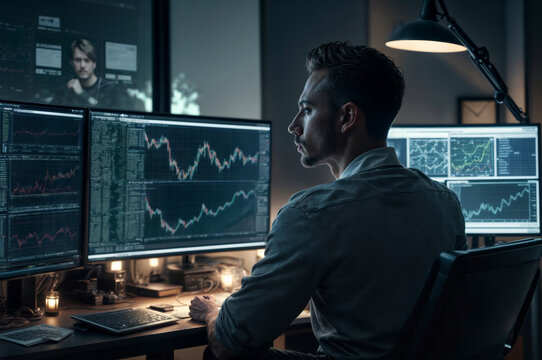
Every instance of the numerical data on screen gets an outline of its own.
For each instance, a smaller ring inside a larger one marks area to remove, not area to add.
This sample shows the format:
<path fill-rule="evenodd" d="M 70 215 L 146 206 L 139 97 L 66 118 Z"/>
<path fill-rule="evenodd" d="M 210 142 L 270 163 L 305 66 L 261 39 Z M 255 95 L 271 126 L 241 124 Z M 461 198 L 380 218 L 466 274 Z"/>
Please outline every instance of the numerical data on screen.
<path fill-rule="evenodd" d="M 166 121 L 148 117 L 130 119 L 117 114 L 112 120 L 107 113 L 91 112 L 91 157 L 90 172 L 89 257 L 98 259 L 102 254 L 123 254 L 136 251 L 148 254 L 154 250 L 177 252 L 180 247 L 209 245 L 241 238 L 262 240 L 269 228 L 270 133 L 268 127 L 240 123 L 217 122 L 183 122 L 172 116 Z"/>

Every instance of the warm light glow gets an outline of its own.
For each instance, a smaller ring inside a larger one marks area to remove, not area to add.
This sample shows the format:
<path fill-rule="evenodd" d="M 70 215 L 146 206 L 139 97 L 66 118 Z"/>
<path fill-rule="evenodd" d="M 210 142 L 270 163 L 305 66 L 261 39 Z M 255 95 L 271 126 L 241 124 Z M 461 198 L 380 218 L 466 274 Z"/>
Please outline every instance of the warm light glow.
<path fill-rule="evenodd" d="M 464 46 L 456 44 L 445 42 L 422 40 L 395 40 L 386 42 L 385 45 L 389 47 L 402 50 L 423 52 L 444 53 L 449 53 L 465 51 L 468 50 Z"/>
<path fill-rule="evenodd" d="M 122 261 L 112 261 L 110 267 L 111 271 L 121 271 L 122 269 Z"/>
<path fill-rule="evenodd" d="M 261 259 L 264 258 L 265 254 L 265 249 L 258 249 L 256 252 L 256 256 Z"/>
<path fill-rule="evenodd" d="M 151 258 L 150 257 L 149 262 L 150 267 L 158 267 L 159 265 L 159 259 L 157 258 Z"/>
<path fill-rule="evenodd" d="M 221 285 L 222 289 L 228 291 L 232 290 L 233 286 L 233 273 L 228 269 L 226 269 L 221 271 Z"/>
<path fill-rule="evenodd" d="M 54 291 L 51 291 L 46 294 L 45 301 L 45 311 L 46 315 L 58 315 L 59 303 L 59 296 L 58 292 Z"/>

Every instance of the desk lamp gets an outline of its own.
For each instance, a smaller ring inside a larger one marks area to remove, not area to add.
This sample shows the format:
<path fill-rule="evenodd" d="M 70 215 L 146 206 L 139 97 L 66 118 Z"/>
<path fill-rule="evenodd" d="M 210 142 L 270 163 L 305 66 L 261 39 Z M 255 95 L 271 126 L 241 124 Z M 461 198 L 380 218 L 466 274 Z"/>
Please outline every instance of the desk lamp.
<path fill-rule="evenodd" d="M 486 47 L 479 47 L 473 42 L 448 13 L 444 0 L 424 0 L 423 6 L 417 19 L 398 28 L 392 35 L 386 46 L 402 50 L 445 53 L 453 52 L 468 51 L 470 58 L 490 83 L 495 91 L 494 98 L 498 104 L 504 103 L 516 119 L 521 123 L 529 123 L 529 119 L 526 113 L 522 111 L 509 95 L 507 87 L 494 65 L 489 60 L 489 54 Z M 446 27 L 438 21 L 445 20 L 448 26 Z M 437 2 L 440 7 L 440 13 L 437 8 Z"/>

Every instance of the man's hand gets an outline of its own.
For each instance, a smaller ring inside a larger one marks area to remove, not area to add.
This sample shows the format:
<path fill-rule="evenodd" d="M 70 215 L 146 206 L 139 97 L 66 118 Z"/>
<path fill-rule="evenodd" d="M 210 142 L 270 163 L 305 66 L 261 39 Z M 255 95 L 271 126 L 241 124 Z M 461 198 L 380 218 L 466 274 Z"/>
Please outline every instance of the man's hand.
<path fill-rule="evenodd" d="M 75 94 L 79 95 L 82 93 L 83 89 L 83 88 L 79 79 L 75 78 L 77 79 L 71 79 L 67 84 L 68 89 L 72 90 Z"/>
<path fill-rule="evenodd" d="M 220 310 L 216 303 L 215 298 L 211 295 L 205 295 L 203 296 L 196 296 L 191 302 L 189 307 L 190 311 L 189 314 L 193 320 L 205 322 L 207 326 L 208 344 L 214 356 L 218 359 L 226 359 L 232 356 L 220 343 L 216 337 L 215 332 L 215 322 L 218 316 Z"/>
<path fill-rule="evenodd" d="M 203 296 L 196 296 L 191 302 L 189 307 L 190 311 L 189 314 L 193 320 L 208 323 L 212 319 L 216 318 L 219 312 L 219 307 L 217 306 L 216 299 L 211 295 L 205 295 Z"/>

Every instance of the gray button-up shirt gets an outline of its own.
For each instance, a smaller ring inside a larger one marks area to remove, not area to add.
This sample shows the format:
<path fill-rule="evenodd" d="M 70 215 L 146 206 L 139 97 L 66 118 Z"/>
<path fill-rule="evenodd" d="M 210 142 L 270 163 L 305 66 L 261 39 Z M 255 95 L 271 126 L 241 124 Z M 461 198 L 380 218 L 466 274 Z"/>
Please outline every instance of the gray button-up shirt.
<path fill-rule="evenodd" d="M 428 270 L 441 252 L 466 248 L 463 216 L 456 196 L 443 185 L 433 181 L 419 171 L 405 168 L 399 163 L 393 148 L 379 148 L 362 154 L 350 163 L 338 180 L 299 192 L 281 209 L 268 236 L 265 258 L 255 264 L 251 276 L 243 279 L 242 288 L 225 300 L 215 325 L 216 335 L 222 345 L 234 353 L 242 353 L 269 343 L 284 331 L 310 300 L 313 330 L 323 352 L 336 359 L 379 359 L 390 351 L 399 332 L 413 307 Z"/>

